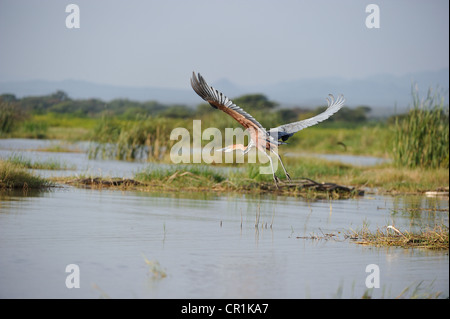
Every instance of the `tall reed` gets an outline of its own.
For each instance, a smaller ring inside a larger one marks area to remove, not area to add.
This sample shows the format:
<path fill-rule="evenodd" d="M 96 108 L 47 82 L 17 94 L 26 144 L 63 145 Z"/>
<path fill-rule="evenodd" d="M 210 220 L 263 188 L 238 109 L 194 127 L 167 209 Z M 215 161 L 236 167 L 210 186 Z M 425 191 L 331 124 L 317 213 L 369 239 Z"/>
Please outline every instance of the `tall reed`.
<path fill-rule="evenodd" d="M 121 121 L 115 118 L 111 118 L 107 116 L 103 116 L 101 120 L 94 129 L 91 138 L 93 145 L 89 151 L 89 157 L 112 158 L 122 160 L 134 160 L 138 159 L 148 161 L 159 160 L 168 155 L 171 147 L 175 142 L 169 139 L 171 129 L 177 125 L 171 119 L 161 118 L 141 117 L 134 120 Z"/>
<path fill-rule="evenodd" d="M 417 85 L 412 90 L 412 107 L 405 116 L 396 116 L 393 135 L 393 147 L 392 147 L 394 163 L 399 166 L 414 168 L 418 167 L 423 168 L 449 168 L 449 109 L 448 105 L 444 106 L 444 99 L 438 90 L 434 93 L 430 87 L 427 96 L 424 100 L 420 100 Z"/>
<path fill-rule="evenodd" d="M 8 134 L 15 130 L 18 123 L 22 121 L 25 117 L 23 112 L 16 104 L 8 102 L 4 102 L 0 100 L 0 137 Z"/>

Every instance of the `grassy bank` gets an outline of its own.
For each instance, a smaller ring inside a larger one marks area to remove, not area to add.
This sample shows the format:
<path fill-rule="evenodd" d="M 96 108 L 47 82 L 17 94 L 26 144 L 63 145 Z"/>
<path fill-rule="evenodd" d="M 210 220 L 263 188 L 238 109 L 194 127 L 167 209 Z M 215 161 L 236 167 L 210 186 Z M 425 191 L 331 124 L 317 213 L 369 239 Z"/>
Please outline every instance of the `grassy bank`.
<path fill-rule="evenodd" d="M 31 173 L 23 166 L 19 164 L 7 161 L 0 160 L 0 190 L 15 189 L 37 189 L 51 186 L 51 183 L 47 180 L 37 176 Z"/>
<path fill-rule="evenodd" d="M 137 182 L 122 183 L 99 182 L 97 186 L 122 187 L 138 187 L 149 191 L 156 190 L 181 191 L 210 191 L 225 192 L 229 191 L 264 192 L 270 192 L 309 196 L 317 196 L 318 191 L 310 187 L 306 190 L 303 183 L 299 183 L 296 187 L 288 184 L 280 165 L 276 175 L 281 178 L 281 190 L 276 189 L 271 174 L 260 174 L 260 168 L 268 165 L 244 163 L 231 165 L 186 164 L 163 166 L 155 169 L 154 165 L 135 173 L 132 179 Z M 449 180 L 448 169 L 443 168 L 425 169 L 417 168 L 397 167 L 393 164 L 386 164 L 370 167 L 359 167 L 311 157 L 284 157 L 284 163 L 293 180 L 297 181 L 306 179 L 310 179 L 319 183 L 332 183 L 354 189 L 394 194 L 409 193 L 423 193 L 429 191 L 443 190 L 448 192 Z M 1 187 L 24 187 L 25 183 L 29 187 L 39 187 L 46 182 L 30 173 L 27 169 L 36 169 L 65 170 L 74 168 L 57 160 L 33 161 L 18 155 L 14 155 L 6 160 L 2 160 Z M 62 183 L 82 178 L 78 177 L 68 178 L 53 179 Z M 122 176 L 113 176 L 117 179 L 122 180 Z M 357 194 L 347 194 L 352 196 Z"/>
<path fill-rule="evenodd" d="M 75 169 L 75 166 L 67 164 L 55 159 L 50 159 L 39 161 L 32 160 L 23 156 L 19 154 L 13 154 L 7 159 L 7 163 L 8 162 L 17 166 L 17 167 L 21 167 L 31 169 L 57 170 L 71 170 Z"/>
<path fill-rule="evenodd" d="M 414 168 L 397 168 L 391 165 L 381 165 L 373 167 L 357 167 L 315 158 L 307 157 L 303 158 L 285 158 L 286 167 L 294 182 L 288 184 L 280 167 L 276 174 L 281 178 L 280 189 L 276 188 L 271 174 L 260 174 L 259 169 L 261 165 L 246 163 L 234 166 L 224 166 L 197 164 L 185 165 L 177 165 L 155 169 L 151 166 L 139 172 L 130 180 L 104 178 L 104 179 L 92 177 L 59 179 L 62 183 L 69 182 L 80 185 L 84 184 L 90 187 L 105 187 L 136 188 L 149 191 L 204 191 L 227 192 L 245 192 L 260 193 L 265 192 L 312 197 L 320 197 L 345 198 L 358 195 L 357 190 L 361 190 L 395 194 L 406 193 L 422 193 L 442 189 L 448 190 L 449 180 L 448 169 L 432 169 L 426 170 Z M 306 188 L 307 178 L 325 186 L 333 184 L 350 188 L 348 192 L 341 192 L 331 187 L 313 187 L 319 185 L 310 185 Z"/>
<path fill-rule="evenodd" d="M 388 165 L 381 165 L 374 167 L 366 168 L 360 170 L 360 174 L 349 176 L 348 175 L 350 184 L 357 185 L 363 185 L 370 188 L 375 188 L 382 192 L 388 192 L 393 194 L 402 193 L 421 193 L 441 189 L 446 189 L 448 193 L 449 181 L 448 169 L 441 168 L 437 169 L 402 168 L 399 168 Z"/>

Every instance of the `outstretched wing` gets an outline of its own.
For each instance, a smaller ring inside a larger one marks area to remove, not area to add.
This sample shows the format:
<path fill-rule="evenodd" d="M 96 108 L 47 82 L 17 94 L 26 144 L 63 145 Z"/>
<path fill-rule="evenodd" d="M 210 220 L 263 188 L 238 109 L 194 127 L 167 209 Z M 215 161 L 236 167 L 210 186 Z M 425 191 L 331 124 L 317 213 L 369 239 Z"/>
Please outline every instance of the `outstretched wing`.
<path fill-rule="evenodd" d="M 235 104 L 233 102 L 220 92 L 207 84 L 203 77 L 198 73 L 198 77 L 194 72 L 191 81 L 191 85 L 194 90 L 201 98 L 209 103 L 213 107 L 221 110 L 229 115 L 246 128 L 253 128 L 257 130 L 262 130 L 266 132 L 262 125 L 255 119 L 241 108 Z"/>
<path fill-rule="evenodd" d="M 269 134 L 274 135 L 275 138 L 278 133 L 278 139 L 285 141 L 295 133 L 303 129 L 317 124 L 327 119 L 339 110 L 344 104 L 345 100 L 342 94 L 336 100 L 332 94 L 329 94 L 329 98 L 327 98 L 328 105 L 327 109 L 323 112 L 311 118 L 300 121 L 287 124 L 269 130 Z"/>

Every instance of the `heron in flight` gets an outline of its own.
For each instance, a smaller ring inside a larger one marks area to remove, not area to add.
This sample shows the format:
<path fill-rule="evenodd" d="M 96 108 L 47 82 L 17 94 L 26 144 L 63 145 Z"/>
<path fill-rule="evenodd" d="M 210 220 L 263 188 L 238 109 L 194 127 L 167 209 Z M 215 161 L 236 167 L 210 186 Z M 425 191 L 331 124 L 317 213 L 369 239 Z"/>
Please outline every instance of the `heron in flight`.
<path fill-rule="evenodd" d="M 239 150 L 246 154 L 253 148 L 257 148 L 267 156 L 270 162 L 276 187 L 278 188 L 279 179 L 275 174 L 272 158 L 267 152 L 268 151 L 276 155 L 281 164 L 287 179 L 291 180 L 290 176 L 287 172 L 279 154 L 276 151 L 279 145 L 286 144 L 286 140 L 295 133 L 303 129 L 319 123 L 327 119 L 335 113 L 344 105 L 345 100 L 342 94 L 336 100 L 331 93 L 327 99 L 328 106 L 325 111 L 311 118 L 278 126 L 267 131 L 256 119 L 234 103 L 222 93 L 207 84 L 199 72 L 197 76 L 194 71 L 191 81 L 191 85 L 194 90 L 199 96 L 213 107 L 224 112 L 233 118 L 250 132 L 250 140 L 247 146 L 240 144 L 236 144 L 228 146 L 219 150 L 225 152 L 231 152 L 235 150 Z"/>

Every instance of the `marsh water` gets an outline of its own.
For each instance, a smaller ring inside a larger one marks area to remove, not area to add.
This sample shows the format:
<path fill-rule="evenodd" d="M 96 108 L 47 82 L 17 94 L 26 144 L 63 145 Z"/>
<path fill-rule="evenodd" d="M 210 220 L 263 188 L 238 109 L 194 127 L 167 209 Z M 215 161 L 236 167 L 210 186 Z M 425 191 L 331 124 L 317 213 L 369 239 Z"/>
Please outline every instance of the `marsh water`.
<path fill-rule="evenodd" d="M 425 297 L 438 292 L 444 297 L 449 296 L 449 251 L 437 252 L 423 249 L 381 248 L 359 245 L 343 235 L 348 231 L 366 226 L 373 230 L 391 225 L 403 230 L 413 231 L 448 222 L 448 198 L 416 196 L 383 196 L 369 193 L 361 197 L 343 200 L 308 200 L 298 197 L 220 193 L 150 192 L 86 189 L 69 186 L 63 186 L 44 191 L 3 193 L 0 198 L 0 298 L 299 298 L 360 298 L 366 293 L 374 298 L 415 297 Z M 89 160 L 85 153 L 38 151 L 54 141 L 0 140 L 0 158 L 8 158 L 12 153 L 35 159 L 55 158 L 76 165 L 75 170 L 35 172 L 46 176 L 73 175 L 78 174 L 129 177 L 149 164 L 114 161 Z M 67 265 L 78 265 L 79 288 L 68 288 L 65 281 L 76 273 L 66 270 Z M 371 264 L 379 268 L 379 288 L 368 288 L 365 282 L 375 274 L 366 269 Z"/>

